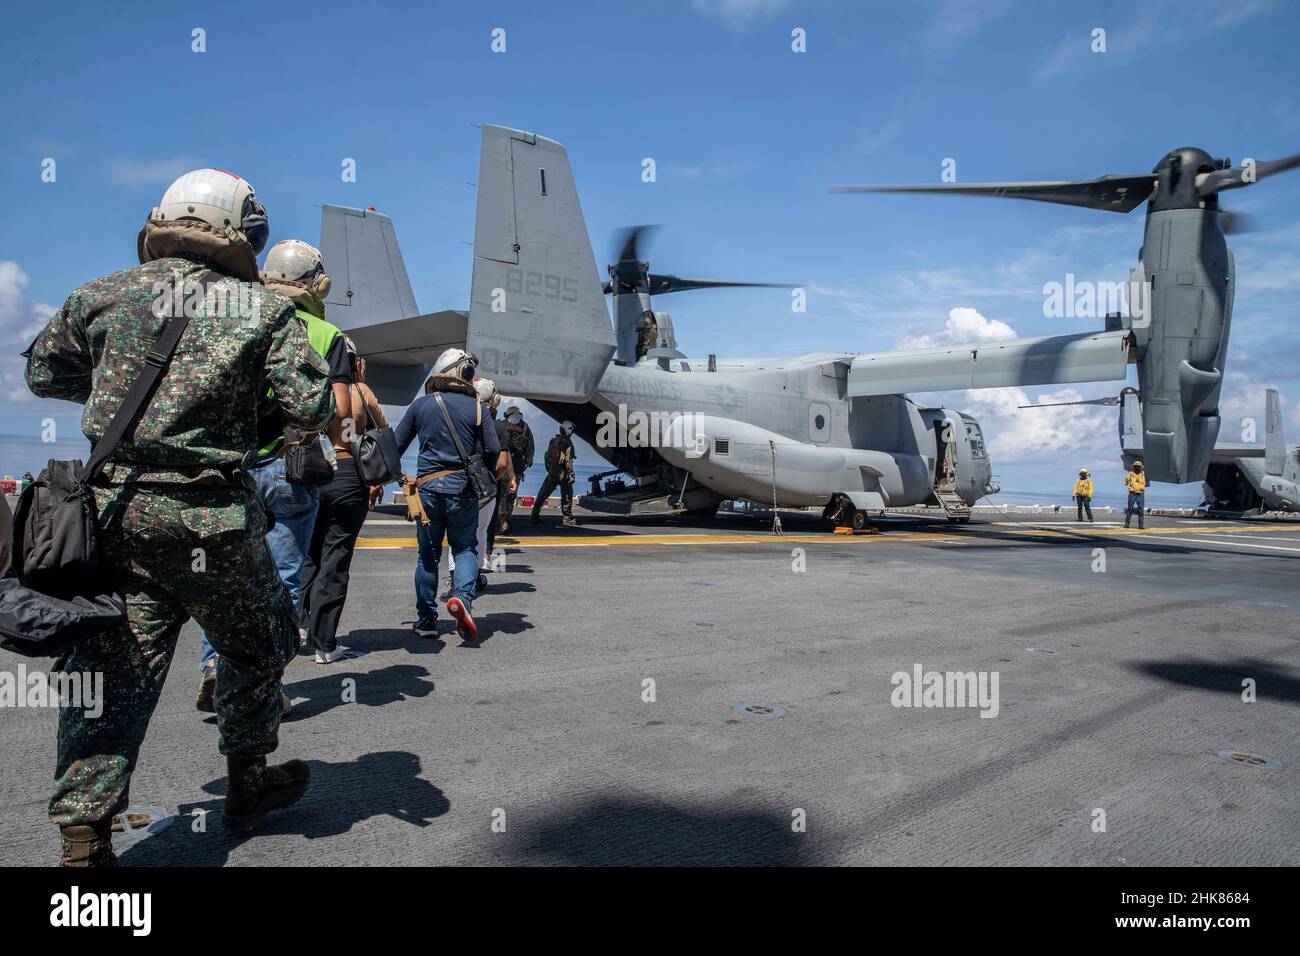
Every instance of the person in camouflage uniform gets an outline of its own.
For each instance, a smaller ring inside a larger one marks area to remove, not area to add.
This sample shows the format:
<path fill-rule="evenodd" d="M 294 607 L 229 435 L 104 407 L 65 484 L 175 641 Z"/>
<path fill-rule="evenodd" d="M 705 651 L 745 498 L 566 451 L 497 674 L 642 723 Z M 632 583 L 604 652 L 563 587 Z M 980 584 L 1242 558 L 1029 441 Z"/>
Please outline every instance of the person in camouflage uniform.
<path fill-rule="evenodd" d="M 61 828 L 64 865 L 112 865 L 111 818 L 127 809 L 131 774 L 167 673 L 180 629 L 190 616 L 203 628 L 220 655 L 216 712 L 230 779 L 223 815 L 229 827 L 242 830 L 256 826 L 269 810 L 297 801 L 308 784 L 308 765 L 296 760 L 268 769 L 265 755 L 277 749 L 281 675 L 298 648 L 292 605 L 265 543 L 266 517 L 243 473 L 257 447 L 259 401 L 271 387 L 285 416 L 304 429 L 322 429 L 335 412 L 326 365 L 311 345 L 289 299 L 260 287 L 255 255 L 267 238 L 265 214 L 246 181 L 218 170 L 198 170 L 176 180 L 139 235 L 139 265 L 89 283 L 70 295 L 27 352 L 26 382 L 35 395 L 85 403 L 82 430 L 92 444 L 101 437 L 175 308 L 190 309 L 191 319 L 149 405 L 113 452 L 96 486 L 104 585 L 125 597 L 128 622 L 80 643 L 55 664 L 63 671 L 104 673 L 104 710 L 97 720 L 72 707 L 60 713 L 55 784 L 48 815 Z"/>
<path fill-rule="evenodd" d="M 543 503 L 558 486 L 561 492 L 562 525 L 571 527 L 577 525 L 572 513 L 572 502 L 573 488 L 576 478 L 574 471 L 575 450 L 571 438 L 576 427 L 568 420 L 562 422 L 558 433 L 550 439 L 544 458 L 547 474 L 535 498 L 531 511 L 532 524 L 543 524 L 539 513 Z"/>
<path fill-rule="evenodd" d="M 513 515 L 525 472 L 532 467 L 535 453 L 534 439 L 530 428 L 524 419 L 521 411 L 517 405 L 513 405 L 506 409 L 504 418 L 508 435 L 508 448 L 515 475 L 515 489 L 508 492 L 501 517 L 499 533 L 504 534 L 509 530 L 509 521 Z"/>

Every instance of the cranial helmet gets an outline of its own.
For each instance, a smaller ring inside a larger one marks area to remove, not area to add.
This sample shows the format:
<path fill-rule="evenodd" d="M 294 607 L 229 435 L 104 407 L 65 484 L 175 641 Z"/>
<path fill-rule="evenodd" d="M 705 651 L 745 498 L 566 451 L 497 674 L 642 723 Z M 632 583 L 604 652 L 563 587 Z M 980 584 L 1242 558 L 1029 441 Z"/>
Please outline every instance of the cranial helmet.
<path fill-rule="evenodd" d="M 278 279 L 302 283 L 318 298 L 323 301 L 328 293 L 331 283 L 329 275 L 325 272 L 320 250 L 302 240 L 283 240 L 273 246 L 267 255 L 262 272 L 264 280 Z"/>
<path fill-rule="evenodd" d="M 569 420 L 566 420 L 562 422 L 560 427 L 562 432 L 567 435 L 571 435 L 575 431 L 575 426 L 573 422 Z"/>
<path fill-rule="evenodd" d="M 499 404 L 500 399 L 495 385 L 493 381 L 485 378 L 474 378 L 473 383 L 480 401 L 491 406 L 494 401 Z"/>
<path fill-rule="evenodd" d="M 451 348 L 444 351 L 434 364 L 432 371 L 433 376 L 457 376 L 472 382 L 478 362 L 476 358 L 468 351 L 458 348 Z"/>
<path fill-rule="evenodd" d="M 507 408 L 504 414 L 504 418 L 511 424 L 519 424 L 523 419 L 522 413 L 517 405 L 512 405 Z"/>
<path fill-rule="evenodd" d="M 159 205 L 151 212 L 151 218 L 170 221 L 195 220 L 204 222 L 223 232 L 227 229 L 237 230 L 248 241 L 256 254 L 261 252 L 270 233 L 265 208 L 257 201 L 253 186 L 239 176 L 219 169 L 206 168 L 189 172 L 176 179 L 165 192 Z"/>

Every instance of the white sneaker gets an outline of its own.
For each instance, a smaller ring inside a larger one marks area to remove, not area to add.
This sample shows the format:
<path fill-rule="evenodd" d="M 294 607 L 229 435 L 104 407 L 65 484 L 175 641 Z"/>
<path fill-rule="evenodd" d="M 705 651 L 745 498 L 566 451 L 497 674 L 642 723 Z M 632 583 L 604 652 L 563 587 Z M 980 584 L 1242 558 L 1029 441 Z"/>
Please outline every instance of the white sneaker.
<path fill-rule="evenodd" d="M 317 650 L 315 656 L 316 663 L 321 664 L 329 664 L 345 658 L 350 650 L 347 646 L 339 645 L 334 650 L 327 652 Z"/>

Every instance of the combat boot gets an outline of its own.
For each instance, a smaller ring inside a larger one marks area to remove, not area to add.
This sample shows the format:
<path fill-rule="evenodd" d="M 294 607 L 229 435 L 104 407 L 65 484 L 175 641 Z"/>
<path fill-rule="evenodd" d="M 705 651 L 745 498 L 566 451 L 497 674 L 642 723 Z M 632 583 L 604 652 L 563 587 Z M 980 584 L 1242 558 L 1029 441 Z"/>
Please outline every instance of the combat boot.
<path fill-rule="evenodd" d="M 106 820 L 90 825 L 79 825 L 61 826 L 60 831 L 61 843 L 60 866 L 74 868 L 103 867 L 116 867 L 118 863 L 111 841 L 111 820 Z"/>
<path fill-rule="evenodd" d="M 216 673 L 218 658 L 214 655 L 205 665 L 202 671 L 195 704 L 197 710 L 206 713 L 215 713 L 215 695 Z"/>
<path fill-rule="evenodd" d="M 300 760 L 291 760 L 281 764 L 267 767 L 266 757 L 252 758 L 227 757 L 229 786 L 223 812 L 223 822 L 227 829 L 243 832 L 256 828 L 270 811 L 291 805 L 301 798 L 309 783 L 310 771 L 308 765 Z"/>
<path fill-rule="evenodd" d="M 571 515 L 563 518 L 562 524 L 566 527 L 577 527 L 577 523 L 575 518 Z"/>

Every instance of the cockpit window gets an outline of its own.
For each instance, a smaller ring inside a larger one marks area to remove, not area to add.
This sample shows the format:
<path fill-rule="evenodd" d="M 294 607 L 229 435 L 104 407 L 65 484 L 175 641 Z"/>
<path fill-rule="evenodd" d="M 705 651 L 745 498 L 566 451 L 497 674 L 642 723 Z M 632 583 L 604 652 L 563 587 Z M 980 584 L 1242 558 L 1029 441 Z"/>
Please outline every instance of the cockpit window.
<path fill-rule="evenodd" d="M 985 458 L 987 455 L 981 429 L 977 423 L 971 420 L 965 420 L 965 429 L 974 458 Z"/>

